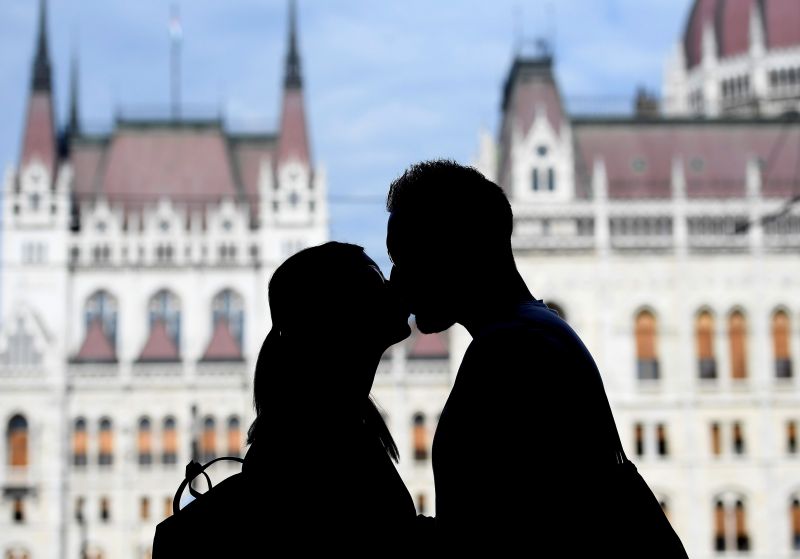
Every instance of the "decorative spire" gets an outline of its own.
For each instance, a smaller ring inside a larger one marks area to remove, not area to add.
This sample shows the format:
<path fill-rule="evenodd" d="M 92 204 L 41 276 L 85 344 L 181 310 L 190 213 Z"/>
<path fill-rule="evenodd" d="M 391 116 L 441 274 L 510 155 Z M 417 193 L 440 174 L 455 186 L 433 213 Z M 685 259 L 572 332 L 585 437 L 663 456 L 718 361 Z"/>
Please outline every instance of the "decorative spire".
<path fill-rule="evenodd" d="M 286 60 L 285 83 L 285 88 L 302 88 L 302 82 L 299 53 L 297 45 L 296 12 L 296 4 L 295 0 L 289 0 L 289 42 Z"/>
<path fill-rule="evenodd" d="M 68 131 L 70 135 L 78 135 L 80 131 L 79 100 L 79 71 L 77 54 L 73 54 L 70 72 L 70 99 L 69 114 Z"/>
<path fill-rule="evenodd" d="M 47 36 L 47 20 L 46 13 L 47 9 L 46 0 L 40 0 L 37 48 L 34 63 L 32 85 L 34 91 L 51 91 L 51 67 L 48 53 Z"/>

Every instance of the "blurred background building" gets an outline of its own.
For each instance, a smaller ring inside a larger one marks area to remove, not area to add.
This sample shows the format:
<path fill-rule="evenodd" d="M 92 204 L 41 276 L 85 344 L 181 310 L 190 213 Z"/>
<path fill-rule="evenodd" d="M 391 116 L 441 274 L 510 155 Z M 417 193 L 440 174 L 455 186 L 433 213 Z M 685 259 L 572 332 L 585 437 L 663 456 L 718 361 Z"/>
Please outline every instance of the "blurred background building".
<path fill-rule="evenodd" d="M 599 118 L 567 114 L 547 45 L 515 56 L 503 88 L 500 131 L 482 136 L 476 166 L 505 189 L 515 210 L 514 246 L 520 270 L 536 296 L 555 308 L 580 334 L 599 364 L 626 450 L 651 485 L 692 557 L 792 557 L 800 553 L 800 467 L 797 444 L 800 392 L 792 358 L 800 354 L 800 213 L 794 203 L 800 195 L 800 6 L 795 0 L 696 0 L 665 75 L 662 98 L 640 90 L 631 116 Z M 0 414 L 6 441 L 0 448 L 0 551 L 4 558 L 77 557 L 85 544 L 88 557 L 148 557 L 155 524 L 167 515 L 186 461 L 240 453 L 251 418 L 252 363 L 269 324 L 264 288 L 272 271 L 288 254 L 329 238 L 325 172 L 312 160 L 295 17 L 290 14 L 278 131 L 243 135 L 226 129 L 221 119 L 194 119 L 182 114 L 179 96 L 166 117 L 144 119 L 120 114 L 111 133 L 95 136 L 82 130 L 78 108 L 78 74 L 72 71 L 70 112 L 63 126 L 54 117 L 45 4 L 41 5 L 20 161 L 4 178 Z M 469 338 L 461 327 L 438 335 L 418 334 L 390 349 L 381 361 L 373 390 L 402 453 L 399 469 L 421 513 L 435 514 L 429 443 Z M 576 531 L 587 515 L 576 510 Z M 217 476 L 235 472 L 223 465 Z"/>

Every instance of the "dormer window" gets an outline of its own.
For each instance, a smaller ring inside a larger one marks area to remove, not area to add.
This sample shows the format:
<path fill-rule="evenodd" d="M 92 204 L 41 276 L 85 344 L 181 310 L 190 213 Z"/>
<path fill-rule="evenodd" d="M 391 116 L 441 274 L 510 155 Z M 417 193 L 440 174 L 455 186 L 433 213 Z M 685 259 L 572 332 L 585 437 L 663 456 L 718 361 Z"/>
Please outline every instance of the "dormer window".
<path fill-rule="evenodd" d="M 170 226 L 169 222 L 166 220 L 162 220 L 159 225 L 159 229 L 160 228 L 162 232 L 166 232 L 169 230 Z"/>
<path fill-rule="evenodd" d="M 232 222 L 229 220 L 227 219 L 223 221 L 222 226 L 223 230 L 227 231 L 226 232 L 231 230 L 232 228 Z"/>
<path fill-rule="evenodd" d="M 536 149 L 537 154 L 541 157 L 545 157 L 547 155 L 548 151 L 548 150 L 547 146 L 543 145 L 539 145 Z"/>
<path fill-rule="evenodd" d="M 96 225 L 96 228 L 98 232 L 102 233 L 106 231 L 107 227 L 106 222 L 104 221 L 98 221 Z"/>

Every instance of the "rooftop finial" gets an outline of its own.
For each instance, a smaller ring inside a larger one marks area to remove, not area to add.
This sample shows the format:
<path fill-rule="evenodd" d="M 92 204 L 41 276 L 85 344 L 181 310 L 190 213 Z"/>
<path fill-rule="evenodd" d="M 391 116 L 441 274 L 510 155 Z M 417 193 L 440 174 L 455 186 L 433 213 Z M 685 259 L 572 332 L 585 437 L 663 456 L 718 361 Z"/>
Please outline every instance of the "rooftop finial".
<path fill-rule="evenodd" d="M 32 86 L 34 91 L 51 91 L 51 75 L 50 62 L 48 54 L 47 39 L 47 28 L 46 13 L 47 9 L 46 0 L 40 0 L 39 13 L 39 20 L 37 46 L 34 62 L 32 81 Z"/>
<path fill-rule="evenodd" d="M 289 42 L 286 60 L 285 88 L 300 88 L 302 85 L 302 81 L 300 63 L 300 58 L 297 43 L 296 14 L 296 5 L 295 0 L 289 0 Z"/>
<path fill-rule="evenodd" d="M 79 98 L 78 58 L 77 53 L 73 53 L 70 74 L 70 100 L 69 115 L 68 130 L 71 135 L 76 135 L 80 133 Z"/>

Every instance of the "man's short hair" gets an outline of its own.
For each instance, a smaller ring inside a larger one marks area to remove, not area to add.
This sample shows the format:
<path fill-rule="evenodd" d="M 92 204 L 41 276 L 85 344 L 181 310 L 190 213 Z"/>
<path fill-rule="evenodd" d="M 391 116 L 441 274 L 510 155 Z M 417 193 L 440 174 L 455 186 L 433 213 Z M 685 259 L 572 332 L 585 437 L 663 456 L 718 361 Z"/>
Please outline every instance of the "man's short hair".
<path fill-rule="evenodd" d="M 513 218 L 510 204 L 504 191 L 474 168 L 461 165 L 451 160 L 439 159 L 414 164 L 390 184 L 387 202 L 387 210 L 394 215 L 407 219 L 424 232 L 440 231 L 474 244 L 475 248 L 504 249 L 509 248 L 513 225 Z"/>

